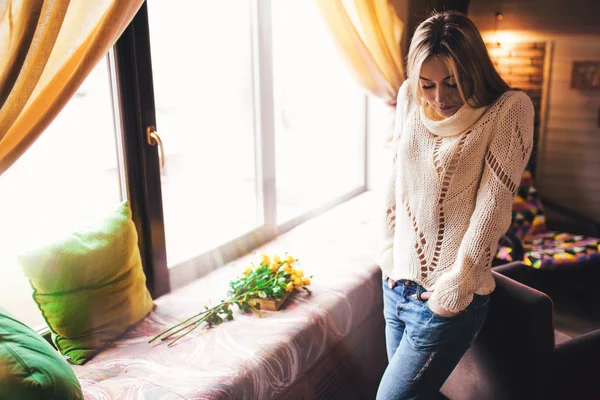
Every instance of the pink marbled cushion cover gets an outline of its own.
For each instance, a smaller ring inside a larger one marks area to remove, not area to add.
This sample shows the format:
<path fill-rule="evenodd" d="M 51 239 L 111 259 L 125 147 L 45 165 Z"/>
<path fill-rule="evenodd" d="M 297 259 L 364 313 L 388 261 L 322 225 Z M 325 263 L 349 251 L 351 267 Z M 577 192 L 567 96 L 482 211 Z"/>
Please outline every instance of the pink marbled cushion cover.
<path fill-rule="evenodd" d="M 381 275 L 377 266 L 373 263 L 375 247 L 372 218 L 359 218 L 375 209 L 371 197 L 357 199 L 300 226 L 255 253 L 156 300 L 157 307 L 148 317 L 84 366 L 73 366 L 87 399 L 260 399 L 276 397 L 287 389 L 340 339 L 356 328 L 372 313 L 381 313 Z M 169 348 L 164 343 L 148 344 L 150 338 L 173 324 L 194 314 L 204 306 L 224 298 L 228 289 L 227 283 L 241 272 L 246 262 L 256 259 L 256 254 L 262 252 L 272 253 L 288 251 L 298 257 L 306 275 L 313 275 L 312 296 L 297 292 L 288 299 L 283 311 L 275 312 L 264 311 L 265 317 L 235 312 L 235 320 L 208 330 L 199 329 Z"/>

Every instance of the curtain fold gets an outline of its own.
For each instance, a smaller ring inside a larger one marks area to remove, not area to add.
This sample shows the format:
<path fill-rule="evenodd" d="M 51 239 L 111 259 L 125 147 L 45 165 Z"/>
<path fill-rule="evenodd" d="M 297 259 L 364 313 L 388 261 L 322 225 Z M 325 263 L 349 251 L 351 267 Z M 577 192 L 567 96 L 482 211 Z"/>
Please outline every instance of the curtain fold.
<path fill-rule="evenodd" d="M 108 52 L 131 21 L 144 0 L 0 0 L 0 174 L 10 167 L 34 142 L 66 104 L 93 68 Z"/>
<path fill-rule="evenodd" d="M 400 45 L 404 25 L 396 13 L 389 0 L 315 0 L 352 73 L 363 88 L 370 93 L 382 99 L 389 104 L 395 104 L 397 93 L 404 79 L 404 68 Z"/>

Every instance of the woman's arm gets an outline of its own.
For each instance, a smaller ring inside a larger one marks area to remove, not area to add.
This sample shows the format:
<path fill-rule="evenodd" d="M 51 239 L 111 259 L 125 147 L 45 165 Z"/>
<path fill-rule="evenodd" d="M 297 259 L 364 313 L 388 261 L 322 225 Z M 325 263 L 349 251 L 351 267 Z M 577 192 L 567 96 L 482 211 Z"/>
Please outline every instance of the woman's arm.
<path fill-rule="evenodd" d="M 517 192 L 521 178 L 530 156 L 533 144 L 534 109 L 530 98 L 524 92 L 515 92 L 500 112 L 500 119 L 496 131 L 485 156 L 485 166 L 477 194 L 476 205 L 467 230 L 459 247 L 456 260 L 452 268 L 441 275 L 435 285 L 431 300 L 450 312 L 458 312 L 465 309 L 471 302 L 475 291 L 489 274 L 492 259 L 496 252 L 499 239 L 509 228 L 511 221 L 512 202 Z"/>

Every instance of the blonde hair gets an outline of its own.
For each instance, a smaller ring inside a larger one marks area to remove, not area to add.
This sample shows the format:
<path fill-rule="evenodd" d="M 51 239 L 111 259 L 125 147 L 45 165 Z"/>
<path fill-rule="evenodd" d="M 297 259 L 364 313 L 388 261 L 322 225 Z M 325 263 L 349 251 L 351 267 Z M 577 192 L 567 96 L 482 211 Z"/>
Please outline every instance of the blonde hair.
<path fill-rule="evenodd" d="M 492 104 L 504 93 L 510 89 L 508 85 L 500 76 L 496 70 L 480 34 L 473 22 L 462 13 L 450 11 L 448 12 L 436 12 L 418 26 L 413 36 L 407 58 L 407 75 L 413 91 L 413 97 L 419 105 L 423 104 L 423 99 L 419 83 L 419 75 L 423 62 L 430 57 L 436 57 L 444 63 L 457 82 L 458 89 L 463 102 L 474 108 L 484 107 Z"/>

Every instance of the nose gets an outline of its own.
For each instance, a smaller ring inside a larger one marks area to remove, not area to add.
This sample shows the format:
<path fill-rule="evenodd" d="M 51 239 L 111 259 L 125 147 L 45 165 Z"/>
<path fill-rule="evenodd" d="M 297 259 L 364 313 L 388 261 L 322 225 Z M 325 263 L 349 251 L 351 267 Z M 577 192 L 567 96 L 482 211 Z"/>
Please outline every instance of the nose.
<path fill-rule="evenodd" d="M 437 85 L 436 92 L 436 103 L 439 105 L 444 105 L 447 95 L 447 91 L 445 87 L 444 86 L 446 85 Z"/>

